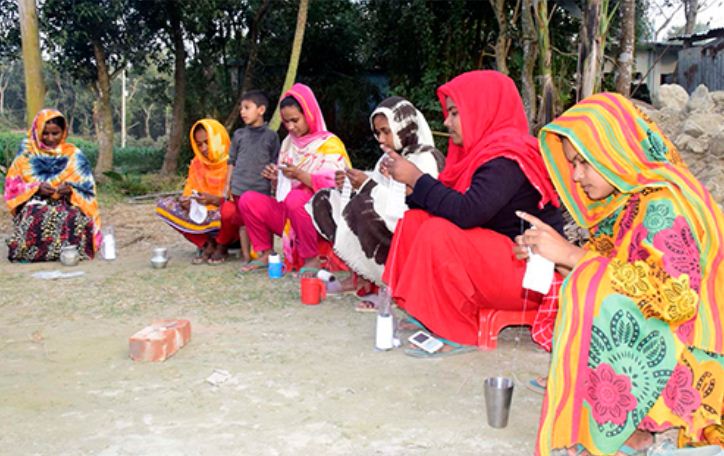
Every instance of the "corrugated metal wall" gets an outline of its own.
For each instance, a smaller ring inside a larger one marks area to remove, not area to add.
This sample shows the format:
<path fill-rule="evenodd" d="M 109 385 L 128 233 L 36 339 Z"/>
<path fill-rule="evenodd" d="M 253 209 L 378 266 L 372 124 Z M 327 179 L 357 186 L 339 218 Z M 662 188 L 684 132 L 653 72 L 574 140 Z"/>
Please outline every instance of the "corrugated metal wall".
<path fill-rule="evenodd" d="M 678 56 L 677 83 L 685 88 L 689 94 L 700 84 L 705 84 L 710 91 L 717 90 L 724 90 L 724 37 L 719 37 L 713 42 L 705 46 L 699 46 L 687 48 L 680 50 Z"/>

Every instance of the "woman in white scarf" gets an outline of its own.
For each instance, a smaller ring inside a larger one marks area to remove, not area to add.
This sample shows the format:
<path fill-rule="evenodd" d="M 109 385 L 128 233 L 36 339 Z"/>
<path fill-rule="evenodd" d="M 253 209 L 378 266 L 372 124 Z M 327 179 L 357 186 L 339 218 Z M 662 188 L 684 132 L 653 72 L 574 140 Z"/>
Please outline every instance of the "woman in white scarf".
<path fill-rule="evenodd" d="M 380 172 L 383 154 L 372 171 L 367 172 L 351 169 L 345 173 L 339 172 L 337 178 L 338 188 L 319 190 L 308 204 L 307 208 L 319 233 L 332 243 L 335 253 L 359 276 L 378 285 L 382 285 L 381 277 L 395 226 L 407 208 L 404 199 L 407 188 Z M 424 173 L 437 177 L 444 164 L 444 156 L 435 148 L 431 131 L 423 115 L 408 101 L 400 97 L 390 97 L 381 102 L 370 116 L 370 125 L 379 144 L 393 149 L 412 162 Z M 342 185 L 346 176 L 354 190 L 348 202 Z"/>

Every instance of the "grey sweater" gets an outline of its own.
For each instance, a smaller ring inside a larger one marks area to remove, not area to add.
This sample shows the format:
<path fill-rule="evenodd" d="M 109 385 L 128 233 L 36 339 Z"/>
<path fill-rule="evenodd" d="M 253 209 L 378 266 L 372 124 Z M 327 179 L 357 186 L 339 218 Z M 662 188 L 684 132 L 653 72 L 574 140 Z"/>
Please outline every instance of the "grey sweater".
<path fill-rule="evenodd" d="M 278 135 L 269 129 L 266 124 L 260 127 L 246 127 L 236 130 L 233 135 L 228 164 L 234 166 L 230 184 L 232 195 L 240 195 L 247 191 L 255 191 L 265 194 L 270 194 L 271 190 L 270 181 L 260 175 L 265 166 L 271 163 L 276 163 L 280 148 L 280 143 Z"/>

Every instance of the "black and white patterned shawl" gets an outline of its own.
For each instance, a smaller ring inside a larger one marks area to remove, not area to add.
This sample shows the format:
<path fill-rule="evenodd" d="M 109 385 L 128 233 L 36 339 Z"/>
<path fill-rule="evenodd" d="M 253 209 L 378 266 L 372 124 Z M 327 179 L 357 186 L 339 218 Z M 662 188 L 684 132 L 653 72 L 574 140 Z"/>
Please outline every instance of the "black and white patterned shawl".
<path fill-rule="evenodd" d="M 390 193 L 390 179 L 379 172 L 382 156 L 373 169 L 367 173 L 370 177 L 352 197 L 345 207 L 341 207 L 340 191 L 333 189 L 325 189 L 315 194 L 307 207 L 319 233 L 332 243 L 336 254 L 353 270 L 360 275 L 380 285 L 383 268 L 387 257 L 392 236 L 398 219 L 388 216 L 386 209 Z M 407 159 L 416 164 L 421 171 L 436 178 L 444 165 L 444 156 L 435 148 L 431 131 L 423 115 L 408 101 L 400 97 L 391 97 L 384 100 L 373 112 L 370 117 L 371 127 L 375 116 L 383 115 L 387 118 L 393 137 L 394 149 Z"/>

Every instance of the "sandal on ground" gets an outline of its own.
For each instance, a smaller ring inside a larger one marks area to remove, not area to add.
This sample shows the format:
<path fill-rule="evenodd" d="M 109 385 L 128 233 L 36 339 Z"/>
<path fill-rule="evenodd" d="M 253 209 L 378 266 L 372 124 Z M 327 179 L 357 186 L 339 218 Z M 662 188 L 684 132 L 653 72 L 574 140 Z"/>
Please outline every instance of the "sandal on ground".
<path fill-rule="evenodd" d="M 208 257 L 205 257 L 202 253 L 193 258 L 191 262 L 192 265 L 198 265 L 206 263 L 208 259 Z"/>
<path fill-rule="evenodd" d="M 238 274 L 242 275 L 256 271 L 264 270 L 268 268 L 268 263 L 260 260 L 251 260 L 243 266 L 239 270 Z"/>
<path fill-rule="evenodd" d="M 298 275 L 300 277 L 316 277 L 318 272 L 319 272 L 320 268 L 314 267 L 303 267 L 299 270 Z"/>
<path fill-rule="evenodd" d="M 526 384 L 526 388 L 534 392 L 542 395 L 545 394 L 546 389 L 546 385 L 540 379 L 548 379 L 545 377 L 537 377 L 532 379 Z"/>
<path fill-rule="evenodd" d="M 198 249 L 196 256 L 192 259 L 191 264 L 194 265 L 198 265 L 206 263 L 213 252 L 213 248 L 211 248 L 211 244 L 208 242 L 206 242 L 203 247 Z"/>
<path fill-rule="evenodd" d="M 379 296 L 375 294 L 373 295 L 369 295 L 365 297 L 360 299 L 355 306 L 355 311 L 363 313 L 376 313 L 379 302 Z"/>
<path fill-rule="evenodd" d="M 433 353 L 430 353 L 417 347 L 405 348 L 405 354 L 415 358 L 439 358 L 453 356 L 455 355 L 477 351 L 477 347 L 473 346 L 456 344 L 454 345 L 447 343 L 444 345 L 451 345 L 453 349 L 445 351 L 439 350 Z"/>

